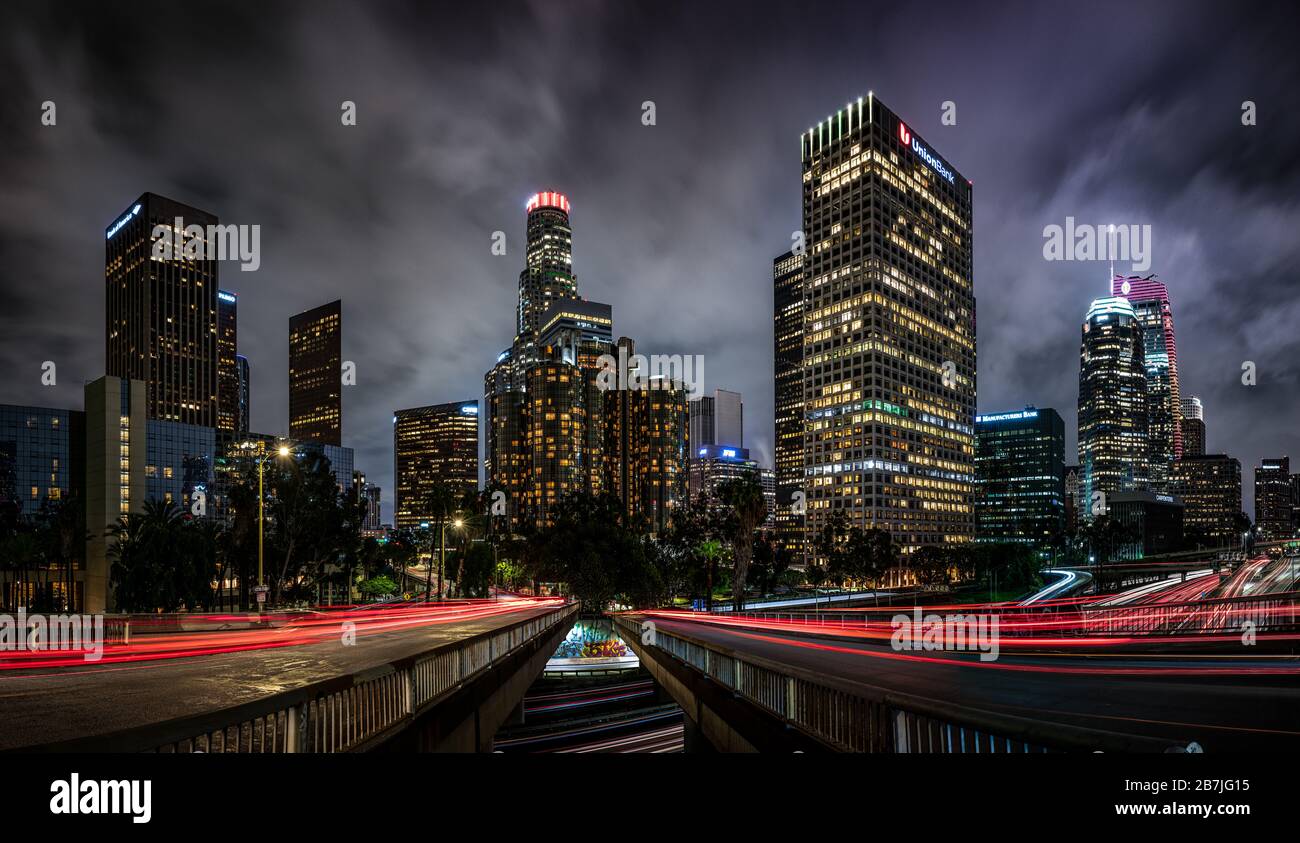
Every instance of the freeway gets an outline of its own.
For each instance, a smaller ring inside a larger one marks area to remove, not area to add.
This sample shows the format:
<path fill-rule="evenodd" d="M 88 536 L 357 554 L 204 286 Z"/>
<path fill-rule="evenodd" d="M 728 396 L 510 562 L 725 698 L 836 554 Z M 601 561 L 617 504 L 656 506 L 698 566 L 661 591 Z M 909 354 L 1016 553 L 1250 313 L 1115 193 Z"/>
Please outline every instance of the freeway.
<path fill-rule="evenodd" d="M 0 653 L 0 708 L 6 713 L 0 725 L 0 751 L 95 735 L 233 706 L 329 678 L 355 672 L 546 613 L 563 601 L 560 600 L 450 601 L 446 603 L 322 613 L 270 628 L 134 636 L 131 644 L 106 646 L 101 660 L 92 663 L 75 654 Z"/>
<path fill-rule="evenodd" d="M 996 661 L 980 661 L 977 653 L 899 652 L 877 636 L 848 637 L 838 630 L 807 624 L 670 612 L 640 612 L 637 617 L 654 622 L 660 631 L 690 636 L 743 657 L 757 657 L 824 676 L 996 712 L 1123 733 L 1199 742 L 1208 751 L 1300 749 L 1300 662 L 1295 657 L 1242 654 L 1222 656 L 1181 656 L 1159 653 L 1157 644 L 1148 655 L 1078 652 L 1002 652 Z"/>

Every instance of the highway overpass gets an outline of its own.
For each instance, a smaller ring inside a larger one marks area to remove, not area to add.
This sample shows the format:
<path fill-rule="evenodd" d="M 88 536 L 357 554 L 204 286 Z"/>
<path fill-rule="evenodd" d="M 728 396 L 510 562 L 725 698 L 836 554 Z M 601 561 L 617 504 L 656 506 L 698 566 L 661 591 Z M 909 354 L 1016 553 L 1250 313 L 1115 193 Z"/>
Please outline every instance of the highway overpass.
<path fill-rule="evenodd" d="M 888 640 L 862 630 L 862 620 L 846 620 L 840 629 L 822 619 L 807 624 L 794 617 L 757 618 L 658 611 L 620 615 L 617 620 L 622 637 L 687 714 L 685 746 L 732 751 L 996 752 L 1092 751 L 1300 750 L 1300 668 L 1293 653 L 1254 653 L 1238 645 L 1233 654 L 1183 655 L 1162 652 L 1159 640 L 1140 653 L 1111 651 L 1088 638 L 1026 648 L 1007 647 L 995 661 L 981 661 L 977 653 L 896 651 Z"/>
<path fill-rule="evenodd" d="M 110 645 L 98 662 L 30 654 L 0 661 L 0 703 L 5 713 L 0 739 L 2 751 L 165 752 L 327 752 L 381 750 L 488 751 L 493 733 L 520 704 L 525 691 L 567 631 L 578 607 L 554 599 L 433 603 L 317 613 L 251 629 L 233 620 L 211 630 L 132 636 L 129 644 Z"/>

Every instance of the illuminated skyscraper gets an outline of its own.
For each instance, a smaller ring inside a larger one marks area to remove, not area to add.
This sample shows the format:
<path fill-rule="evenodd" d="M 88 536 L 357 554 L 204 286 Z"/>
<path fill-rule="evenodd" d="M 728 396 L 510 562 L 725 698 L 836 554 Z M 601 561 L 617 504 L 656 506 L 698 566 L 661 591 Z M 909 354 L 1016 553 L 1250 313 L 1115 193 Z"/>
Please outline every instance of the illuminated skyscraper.
<path fill-rule="evenodd" d="M 555 506 L 573 494 L 610 492 L 619 498 L 630 516 L 657 529 L 665 525 L 673 507 L 686 498 L 686 397 L 680 383 L 671 389 L 626 390 L 604 388 L 599 378 L 603 355 L 617 353 L 612 338 L 612 307 L 579 298 L 572 268 L 569 200 L 560 193 L 542 192 L 526 203 L 528 241 L 525 269 L 520 273 L 516 339 L 485 375 L 486 435 L 485 461 L 489 486 L 505 491 L 510 527 L 543 526 L 551 521 Z"/>
<path fill-rule="evenodd" d="M 1063 419 L 1054 409 L 1027 407 L 1023 410 L 977 416 L 976 492 L 977 541 L 1016 542 L 1035 546 L 1048 542 L 1063 527 L 1065 512 L 1064 460 L 1065 438 Z"/>
<path fill-rule="evenodd" d="M 1295 525 L 1293 521 L 1293 499 L 1294 491 L 1289 469 L 1289 456 L 1273 459 L 1264 459 L 1255 470 L 1254 484 L 1255 524 L 1260 540 L 1273 541 L 1292 538 L 1295 532 Z"/>
<path fill-rule="evenodd" d="M 427 501 L 430 490 L 440 483 L 449 487 L 458 498 L 478 489 L 478 429 L 479 407 L 477 401 L 469 400 L 395 411 L 393 420 L 394 436 L 394 527 L 399 528 L 416 528 L 432 516 Z"/>
<path fill-rule="evenodd" d="M 801 136 L 805 254 L 803 269 L 803 466 L 808 502 L 807 535 L 814 535 L 836 509 L 847 512 L 853 526 L 886 528 L 905 553 L 924 545 L 970 541 L 974 532 L 973 502 L 976 342 L 972 258 L 972 185 L 890 110 L 870 96 L 845 107 Z"/>
<path fill-rule="evenodd" d="M 1148 451 L 1147 375 L 1144 352 L 1144 328 L 1129 301 L 1121 297 L 1106 297 L 1092 302 L 1082 327 L 1081 356 L 1078 407 L 1078 452 L 1083 485 L 1081 492 L 1082 515 L 1088 519 L 1093 493 L 1145 492 L 1148 487 Z"/>
<path fill-rule="evenodd" d="M 1126 298 L 1133 306 L 1135 314 L 1143 326 L 1144 350 L 1147 383 L 1148 445 L 1148 480 L 1151 491 L 1167 494 L 1173 464 L 1183 453 L 1182 410 L 1174 329 L 1168 291 L 1165 284 L 1152 278 L 1113 276 L 1112 281 L 1112 295 Z"/>
<path fill-rule="evenodd" d="M 675 508 L 686 503 L 689 493 L 689 457 L 690 440 L 688 398 L 681 383 L 669 381 L 659 376 L 650 376 L 647 389 L 612 389 L 604 393 L 603 423 L 605 427 L 604 446 L 606 467 L 604 489 L 619 499 L 630 521 L 643 524 L 656 533 L 666 528 Z M 631 339 L 621 336 L 616 345 L 620 358 L 633 359 L 635 346 Z"/>
<path fill-rule="evenodd" d="M 799 511 L 795 495 L 804 491 L 803 454 L 804 395 L 802 377 L 803 339 L 803 256 L 788 252 L 774 259 L 773 272 L 775 463 L 775 505 L 772 513 L 776 527 L 777 540 L 792 552 L 799 554 L 798 559 L 802 563 L 804 517 Z"/>
<path fill-rule="evenodd" d="M 1206 451 L 1206 428 L 1201 399 L 1196 396 L 1182 397 L 1182 414 L 1181 423 L 1183 455 L 1188 456 L 1204 455 Z"/>
<path fill-rule="evenodd" d="M 144 193 L 106 228 L 106 375 L 145 382 L 147 418 L 213 427 L 218 424 L 218 262 L 212 257 L 216 246 L 207 242 L 207 229 L 218 224 L 215 215 L 151 193 Z M 169 246 L 180 237 L 182 248 L 154 254 L 154 229 L 162 225 Z"/>
<path fill-rule="evenodd" d="M 529 370 L 546 356 L 539 344 L 543 320 L 558 302 L 579 300 L 572 265 L 572 233 L 569 216 L 571 206 L 567 197 L 553 190 L 535 193 L 525 204 L 526 226 L 525 266 L 519 275 L 515 338 L 511 347 L 500 354 L 493 368 L 485 374 L 486 443 L 485 466 L 489 485 L 506 492 L 509 523 L 517 528 L 526 517 L 525 508 L 538 499 L 532 492 L 533 456 L 530 432 Z M 581 337 L 582 329 L 568 323 L 571 354 L 585 354 L 588 347 Z"/>
<path fill-rule="evenodd" d="M 1208 547 L 1240 547 L 1240 535 L 1237 529 L 1237 518 L 1243 513 L 1241 468 L 1238 460 L 1223 454 L 1185 454 L 1174 465 L 1171 489 L 1184 503 L 1184 531 L 1186 536 Z"/>
<path fill-rule="evenodd" d="M 251 373 L 248 358 L 242 355 L 237 355 L 238 373 L 238 413 L 237 432 L 245 432 L 251 429 L 250 421 L 251 407 Z"/>
<path fill-rule="evenodd" d="M 538 334 L 544 316 L 554 303 L 562 299 L 578 299 L 577 288 L 572 266 L 572 233 L 569 217 L 570 203 L 567 197 L 553 190 L 536 194 L 526 203 L 527 237 L 524 268 L 520 274 L 517 331 L 515 360 L 524 360 L 525 366 L 536 360 L 538 355 Z"/>
<path fill-rule="evenodd" d="M 233 432 L 240 429 L 240 365 L 237 353 L 237 295 L 226 291 L 218 291 L 217 341 L 218 357 L 218 429 Z"/>
<path fill-rule="evenodd" d="M 290 438 L 298 442 L 312 442 L 337 446 L 341 445 L 341 301 L 337 300 L 291 317 L 289 327 L 289 424 Z"/>

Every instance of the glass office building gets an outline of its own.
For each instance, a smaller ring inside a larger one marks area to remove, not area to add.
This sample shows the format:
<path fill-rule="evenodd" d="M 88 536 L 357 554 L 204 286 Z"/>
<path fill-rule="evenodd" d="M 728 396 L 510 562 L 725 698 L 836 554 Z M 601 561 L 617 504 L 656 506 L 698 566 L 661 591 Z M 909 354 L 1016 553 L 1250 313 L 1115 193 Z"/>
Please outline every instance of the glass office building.
<path fill-rule="evenodd" d="M 893 112 L 870 94 L 834 113 L 801 135 L 804 256 L 802 274 L 803 479 L 808 497 L 807 535 L 814 535 L 836 510 L 847 512 L 852 525 L 887 529 L 904 554 L 924 545 L 967 542 L 974 537 L 974 496 L 976 331 L 972 260 L 972 184 Z"/>
<path fill-rule="evenodd" d="M 1065 442 L 1064 421 L 1055 409 L 1027 407 L 1022 410 L 976 416 L 977 449 L 976 454 L 976 535 L 979 542 L 1010 542 L 1037 545 L 1047 542 L 1063 527 L 1065 513 L 1064 458 Z"/>

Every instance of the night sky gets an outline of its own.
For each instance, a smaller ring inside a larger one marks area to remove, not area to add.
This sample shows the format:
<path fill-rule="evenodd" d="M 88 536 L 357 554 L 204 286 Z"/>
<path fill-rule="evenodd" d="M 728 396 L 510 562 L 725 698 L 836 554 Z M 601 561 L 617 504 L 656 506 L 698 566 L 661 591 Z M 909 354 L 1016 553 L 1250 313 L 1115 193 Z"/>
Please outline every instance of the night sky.
<path fill-rule="evenodd" d="M 582 296 L 614 305 L 615 334 L 634 337 L 639 351 L 704 355 L 704 384 L 744 393 L 747 445 L 764 465 L 772 462 L 772 257 L 788 249 L 800 221 L 799 133 L 870 90 L 973 182 L 980 411 L 1055 406 L 1067 420 L 1067 461 L 1074 455 L 1080 322 L 1091 299 L 1107 293 L 1107 264 L 1045 261 L 1043 227 L 1066 222 L 1151 225 L 1154 271 L 1171 289 L 1183 392 L 1203 397 L 1210 450 L 1239 457 L 1250 512 L 1252 468 L 1263 456 L 1300 455 L 1300 268 L 1300 62 L 1286 4 L 1238 3 L 777 3 L 574 2 L 221 4 L 189 18 L 177 6 L 5 2 L 0 10 L 0 371 L 0 402 L 81 408 L 83 382 L 104 374 L 103 230 L 144 190 L 215 212 L 223 223 L 261 225 L 260 270 L 221 265 L 222 287 L 240 294 L 239 351 L 251 359 L 254 430 L 287 431 L 287 324 L 290 314 L 342 298 L 344 359 L 356 362 L 358 385 L 344 388 L 344 443 L 383 492 L 384 520 L 392 517 L 392 409 L 480 397 L 484 373 L 512 339 L 527 197 L 541 189 L 563 190 L 573 202 L 574 267 Z M 58 363 L 58 386 L 40 385 L 43 360 Z M 340 125 L 342 101 L 357 103 L 357 126 Z M 1242 361 L 1257 363 L 1258 386 L 1241 385 Z M 1242 101 L 1256 102 L 1259 125 L 1242 126 Z M 57 126 L 40 125 L 44 100 L 57 103 Z M 956 103 L 957 125 L 940 125 L 943 101 Z M 642 102 L 655 102 L 657 126 L 642 125 Z M 490 253 L 496 230 L 507 233 L 507 255 Z"/>

